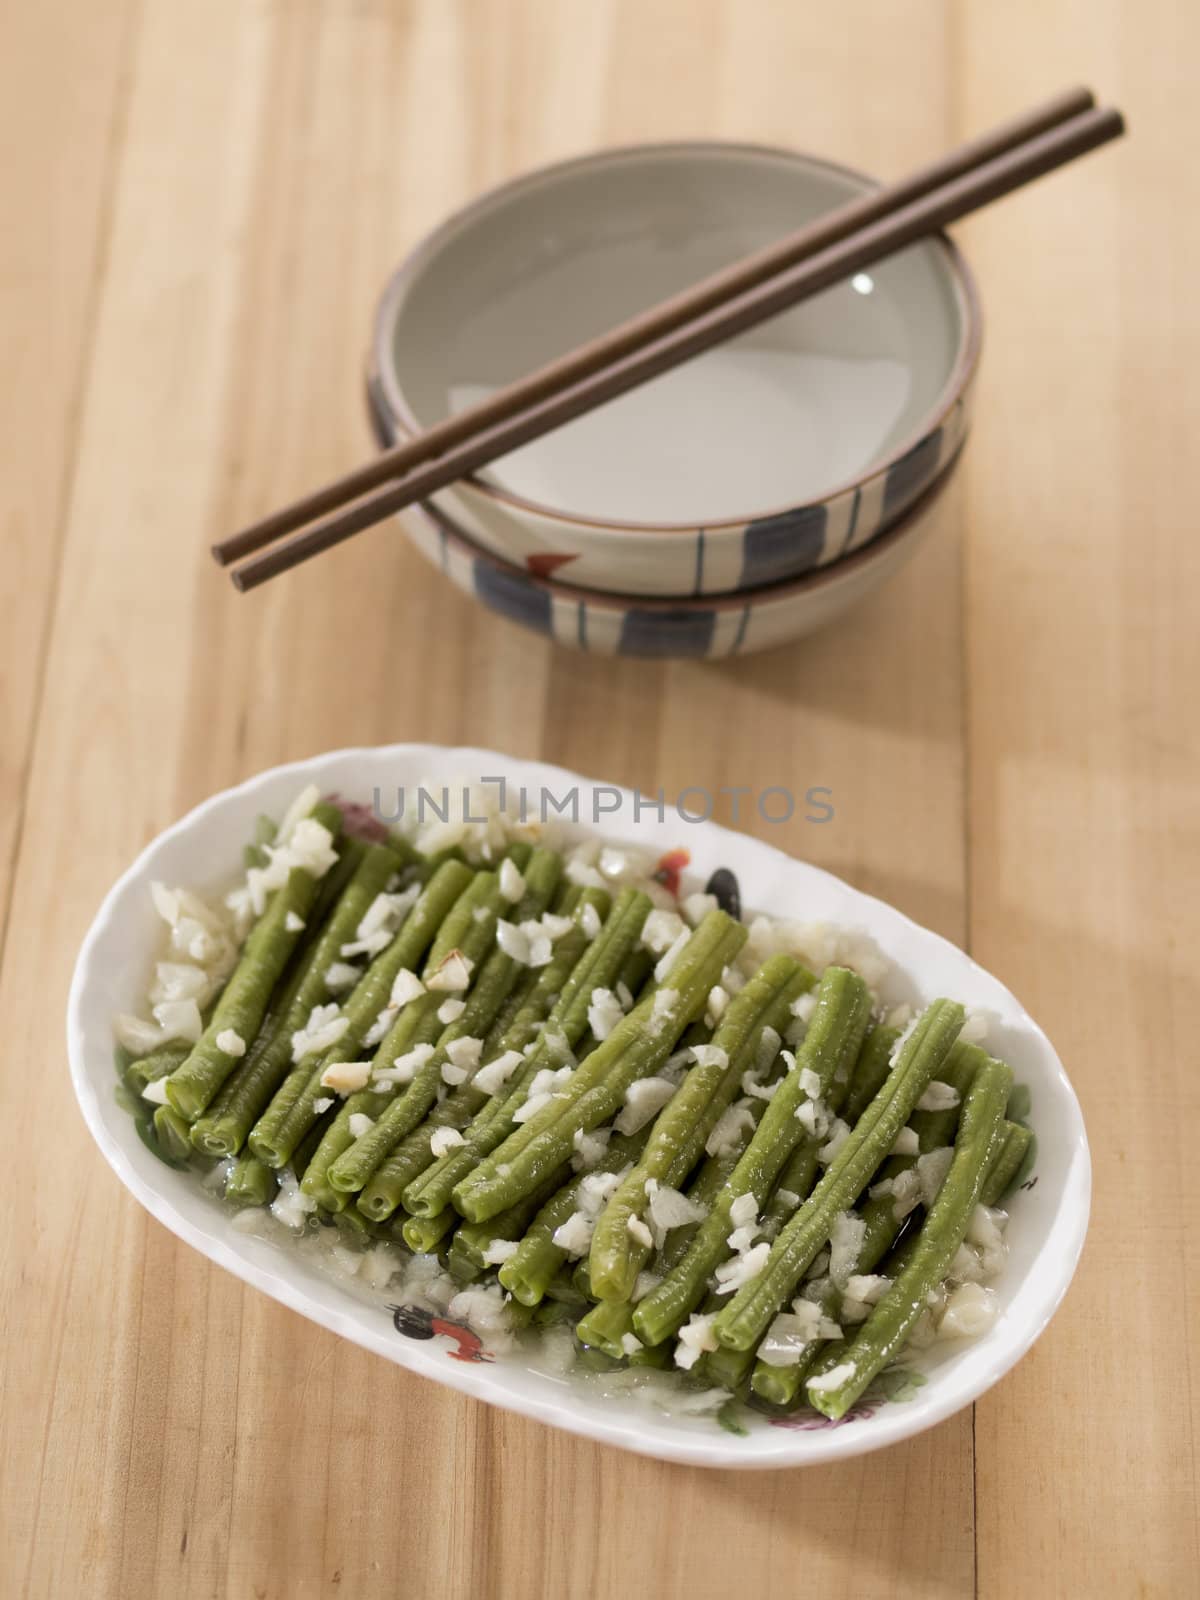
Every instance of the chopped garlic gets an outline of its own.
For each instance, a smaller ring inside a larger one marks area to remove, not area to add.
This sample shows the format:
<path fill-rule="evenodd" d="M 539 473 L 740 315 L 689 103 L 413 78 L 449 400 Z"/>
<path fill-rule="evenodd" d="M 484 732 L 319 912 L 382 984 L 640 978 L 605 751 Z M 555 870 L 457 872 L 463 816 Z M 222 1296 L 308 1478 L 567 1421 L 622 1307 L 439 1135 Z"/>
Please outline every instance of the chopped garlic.
<path fill-rule="evenodd" d="M 245 1041 L 237 1031 L 231 1028 L 223 1030 L 217 1034 L 215 1042 L 218 1049 L 224 1053 L 235 1058 L 239 1058 L 245 1054 L 247 1046 Z"/>
<path fill-rule="evenodd" d="M 674 1353 L 674 1364 L 685 1370 L 691 1370 L 702 1354 L 715 1351 L 719 1346 L 713 1329 L 714 1316 L 710 1314 L 693 1313 L 689 1320 L 679 1331 L 677 1344 Z"/>
<path fill-rule="evenodd" d="M 751 1070 L 747 1070 L 742 1076 L 741 1085 L 744 1094 L 768 1102 L 773 1098 L 781 1080 L 768 1084 L 760 1083 Z"/>
<path fill-rule="evenodd" d="M 839 1364 L 823 1374 L 819 1374 L 808 1379 L 807 1386 L 810 1391 L 823 1393 L 836 1389 L 855 1376 L 856 1369 L 854 1361 L 847 1361 Z"/>
<path fill-rule="evenodd" d="M 336 1093 L 344 1096 L 358 1091 L 366 1087 L 371 1071 L 370 1061 L 358 1061 L 356 1062 L 335 1062 L 326 1067 L 322 1074 L 320 1081 L 322 1087 L 333 1089 Z"/>
<path fill-rule="evenodd" d="M 850 1127 L 842 1118 L 835 1118 L 830 1128 L 828 1142 L 821 1146 L 818 1151 L 818 1161 L 825 1166 L 829 1165 L 836 1157 L 838 1153 L 850 1135 Z"/>
<path fill-rule="evenodd" d="M 935 1079 L 929 1083 L 921 1097 L 916 1103 L 916 1110 L 930 1112 L 939 1112 L 952 1109 L 960 1105 L 960 1094 L 949 1084 Z"/>
<path fill-rule="evenodd" d="M 451 1127 L 439 1127 L 434 1130 L 430 1140 L 430 1152 L 436 1159 L 445 1155 L 452 1149 L 462 1146 L 465 1142 L 462 1133 L 458 1130 Z"/>
<path fill-rule="evenodd" d="M 324 979 L 325 987 L 332 992 L 340 992 L 355 985 L 361 976 L 359 968 L 347 962 L 341 961 L 333 961 L 326 971 Z"/>
<path fill-rule="evenodd" d="M 371 1079 L 373 1087 L 381 1087 L 405 1085 L 411 1082 L 416 1072 L 427 1063 L 434 1053 L 434 1046 L 429 1043 L 420 1043 L 394 1061 L 390 1067 L 373 1070 Z"/>
<path fill-rule="evenodd" d="M 458 1020 L 466 1009 L 465 1001 L 452 997 L 444 1001 L 439 1007 L 437 1013 L 438 1020 L 444 1025 L 449 1025 Z"/>
<path fill-rule="evenodd" d="M 337 1003 L 314 1006 L 305 1026 L 291 1035 L 293 1061 L 298 1063 L 308 1055 L 325 1051 L 337 1043 L 349 1027 L 349 1019 L 343 1016 Z"/>
<path fill-rule="evenodd" d="M 270 1207 L 271 1213 L 283 1224 L 295 1230 L 302 1229 L 309 1214 L 316 1210 L 317 1202 L 315 1198 L 303 1193 L 293 1171 L 286 1166 L 277 1171 L 278 1191 Z"/>
<path fill-rule="evenodd" d="M 728 992 L 719 984 L 711 988 L 707 997 L 705 1019 L 710 1027 L 715 1027 L 724 1014 L 728 1006 L 730 997 Z"/>
<path fill-rule="evenodd" d="M 484 1249 L 482 1254 L 485 1264 L 495 1266 L 501 1265 L 518 1251 L 519 1241 L 497 1238 L 490 1241 Z"/>
<path fill-rule="evenodd" d="M 624 1011 L 619 1000 L 612 990 L 602 987 L 598 987 L 592 990 L 587 1014 L 589 1027 L 598 1042 L 607 1038 L 614 1028 L 624 1018 Z"/>
<path fill-rule="evenodd" d="M 622 1134 L 634 1134 L 662 1110 L 675 1093 L 675 1086 L 670 1080 L 660 1076 L 653 1076 L 637 1080 L 627 1089 L 623 1108 L 614 1120 L 613 1126 Z"/>
<path fill-rule="evenodd" d="M 641 945 L 656 956 L 662 956 L 682 937 L 686 943 L 688 930 L 683 920 L 676 912 L 668 910 L 651 910 L 643 925 L 641 935 Z"/>
<path fill-rule="evenodd" d="M 351 1114 L 348 1120 L 349 1131 L 353 1139 L 359 1139 L 375 1125 L 374 1119 L 365 1113 L 357 1112 Z"/>
<path fill-rule="evenodd" d="M 576 1211 L 562 1224 L 556 1229 L 552 1237 L 554 1245 L 575 1259 L 586 1255 L 590 1248 L 592 1235 L 594 1228 L 594 1219 L 588 1217 L 581 1211 Z"/>
<path fill-rule="evenodd" d="M 154 1080 L 145 1085 L 141 1092 L 141 1098 L 156 1104 L 165 1105 L 169 1103 L 166 1088 L 167 1080 L 165 1076 Z"/>
<path fill-rule="evenodd" d="M 305 921 L 294 910 L 290 910 L 286 913 L 285 920 L 285 931 L 293 933 L 297 933 L 301 931 L 305 928 Z"/>
<path fill-rule="evenodd" d="M 526 885 L 524 877 L 512 859 L 507 857 L 501 863 L 499 874 L 499 890 L 504 899 L 511 903 L 517 903 L 525 893 Z"/>
<path fill-rule="evenodd" d="M 194 1044 L 200 1039 L 203 1029 L 201 1014 L 195 999 L 161 1001 L 152 1007 L 152 1014 L 162 1028 L 167 1039 L 178 1039 Z"/>
<path fill-rule="evenodd" d="M 976 1337 L 990 1330 L 998 1315 L 998 1306 L 994 1292 L 976 1283 L 967 1282 L 952 1290 L 936 1323 L 938 1337 L 944 1339 Z"/>
<path fill-rule="evenodd" d="M 706 1207 L 691 1200 L 677 1189 L 667 1185 L 656 1186 L 650 1197 L 648 1208 L 648 1218 L 656 1247 L 660 1247 L 667 1233 L 677 1227 L 703 1221 L 707 1213 Z"/>
<path fill-rule="evenodd" d="M 475 1088 L 488 1095 L 494 1094 L 507 1083 L 523 1060 L 522 1054 L 514 1049 L 504 1052 L 480 1069 L 473 1081 Z"/>
<path fill-rule="evenodd" d="M 628 1219 L 626 1226 L 628 1232 L 633 1239 L 648 1249 L 653 1248 L 654 1240 L 649 1228 L 641 1218 L 632 1214 Z"/>
<path fill-rule="evenodd" d="M 891 1154 L 895 1156 L 904 1156 L 917 1155 L 919 1151 L 919 1140 L 916 1130 L 909 1126 L 901 1129 L 892 1147 Z"/>
<path fill-rule="evenodd" d="M 400 1009 L 426 992 L 424 984 L 415 972 L 403 967 L 397 974 L 392 986 L 388 1002 L 392 1008 Z"/>
<path fill-rule="evenodd" d="M 830 1273 L 835 1284 L 843 1289 L 853 1273 L 865 1238 L 866 1224 L 862 1217 L 853 1212 L 844 1210 L 835 1217 L 830 1237 Z"/>
<path fill-rule="evenodd" d="M 713 1156 L 728 1154 L 740 1147 L 744 1135 L 752 1131 L 755 1125 L 754 1115 L 746 1101 L 740 1100 L 727 1107 L 711 1131 L 705 1145 L 706 1154 Z"/>
<path fill-rule="evenodd" d="M 727 1295 L 735 1292 L 760 1275 L 765 1268 L 770 1251 L 770 1244 L 764 1241 L 743 1253 L 734 1256 L 717 1266 L 715 1273 L 716 1282 L 715 1291 L 718 1295 Z"/>
<path fill-rule="evenodd" d="M 722 1048 L 713 1044 L 702 1044 L 691 1047 L 690 1054 L 697 1065 L 701 1067 L 713 1067 L 723 1071 L 729 1064 L 728 1053 Z"/>
<path fill-rule="evenodd" d="M 589 1171 L 601 1161 L 606 1153 L 612 1133 L 612 1129 L 600 1129 L 590 1132 L 582 1128 L 577 1128 L 573 1136 L 574 1154 L 572 1158 L 572 1165 L 575 1171 Z"/>
<path fill-rule="evenodd" d="M 445 957 L 434 972 L 426 981 L 426 988 L 430 991 L 459 993 L 469 989 L 474 962 L 456 948 Z"/>
<path fill-rule="evenodd" d="M 651 1017 L 651 1023 L 659 1023 L 672 1020 L 672 1016 L 679 999 L 678 991 L 665 987 L 657 990 L 654 995 L 652 1004 Z"/>

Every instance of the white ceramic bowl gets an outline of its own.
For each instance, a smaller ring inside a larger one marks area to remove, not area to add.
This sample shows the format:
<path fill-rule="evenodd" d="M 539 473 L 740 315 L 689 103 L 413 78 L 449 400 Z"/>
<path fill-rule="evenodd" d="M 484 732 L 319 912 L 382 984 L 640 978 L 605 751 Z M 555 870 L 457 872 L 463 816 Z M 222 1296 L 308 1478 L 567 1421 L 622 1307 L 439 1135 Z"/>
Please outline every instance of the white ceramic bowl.
<path fill-rule="evenodd" d="M 911 247 L 789 312 L 494 463 L 486 472 L 437 496 L 437 502 L 478 544 L 542 577 L 556 571 L 581 588 L 659 596 L 724 593 L 799 575 L 864 545 L 918 497 L 962 443 L 981 334 L 979 307 L 967 266 L 950 242 L 941 236 Z M 378 311 L 368 382 L 372 407 L 385 443 L 402 438 L 870 187 L 869 179 L 815 158 L 755 146 L 691 143 L 615 149 L 543 169 L 486 194 L 450 218 L 417 248 L 391 280 Z"/>
<path fill-rule="evenodd" d="M 638 816 L 632 795 L 554 767 L 480 750 L 402 744 L 387 748 L 342 750 L 269 771 L 206 802 L 154 840 L 108 893 L 81 948 L 69 996 L 67 1030 L 71 1074 L 79 1104 L 100 1149 L 124 1185 L 165 1226 L 215 1262 L 320 1325 L 400 1365 L 475 1396 L 586 1437 L 670 1460 L 720 1467 L 784 1467 L 827 1461 L 889 1444 L 929 1427 L 977 1398 L 1016 1362 L 1043 1330 L 1069 1285 L 1086 1232 L 1090 1187 L 1089 1153 L 1077 1100 L 1050 1042 L 1005 987 L 947 941 L 828 874 L 712 823 L 685 823 L 668 807 L 664 821 L 644 806 Z M 709 1418 L 663 1416 L 632 1396 L 609 1400 L 575 1382 L 532 1371 L 516 1355 L 478 1363 L 449 1359 L 445 1339 L 414 1341 L 396 1330 L 385 1306 L 361 1301 L 286 1246 L 244 1235 L 192 1174 L 165 1167 L 141 1144 L 131 1119 L 114 1100 L 112 1013 L 140 1004 L 159 938 L 148 891 L 151 879 L 215 889 L 235 874 L 242 844 L 259 813 L 279 814 L 305 784 L 370 802 L 376 788 L 390 801 L 396 788 L 503 775 L 529 792 L 534 810 L 543 785 L 560 801 L 575 788 L 584 820 L 602 810 L 606 837 L 641 841 L 657 851 L 687 845 L 698 880 L 722 864 L 738 873 L 745 909 L 826 921 L 865 933 L 895 965 L 884 998 L 920 1002 L 945 993 L 989 1012 L 994 1020 L 987 1044 L 1012 1064 L 1018 1081 L 1029 1085 L 1038 1149 L 1035 1183 L 1011 1199 L 1008 1262 L 996 1285 L 1003 1310 L 990 1332 L 975 1341 L 934 1347 L 918 1363 L 923 1382 L 911 1399 L 864 1408 L 839 1425 L 781 1423 L 748 1412 L 748 1432 L 731 1436 Z"/>
<path fill-rule="evenodd" d="M 401 517 L 412 543 L 463 592 L 503 616 L 560 643 L 589 653 L 635 657 L 716 659 L 773 648 L 805 636 L 837 618 L 885 582 L 911 558 L 921 541 L 942 525 L 953 525 L 956 501 L 949 489 L 960 457 L 955 457 L 916 503 L 864 549 L 806 575 L 726 596 L 669 599 L 601 593 L 539 576 L 505 562 L 471 538 L 449 514 L 428 505 L 409 508 Z"/>

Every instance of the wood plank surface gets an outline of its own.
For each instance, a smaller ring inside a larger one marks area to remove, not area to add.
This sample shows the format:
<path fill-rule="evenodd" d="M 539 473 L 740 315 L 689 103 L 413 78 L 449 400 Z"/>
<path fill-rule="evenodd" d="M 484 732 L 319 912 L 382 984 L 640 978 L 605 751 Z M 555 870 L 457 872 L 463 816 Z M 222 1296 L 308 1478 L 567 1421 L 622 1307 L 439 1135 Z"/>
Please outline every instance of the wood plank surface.
<path fill-rule="evenodd" d="M 8 1 L 23 48 L 4 59 L 6 147 L 30 228 L 5 250 L 0 288 L 0 459 L 8 469 L 0 835 L 9 930 L 0 985 L 11 1225 L 0 1236 L 5 1344 L 0 1493 L 0 1594 L 56 1597 L 543 1596 L 827 1596 L 1189 1595 L 1197 1583 L 1197 1211 L 1188 1160 L 1196 1117 L 1198 778 L 1196 545 L 1200 225 L 1183 196 L 1196 139 L 1197 14 L 1180 0 L 782 5 L 769 0 L 150 0 L 69 8 Z M 827 785 L 837 813 L 828 825 L 747 823 L 969 946 L 1015 988 L 1057 1041 L 1084 1100 L 1097 1170 L 1095 1220 L 1079 1281 L 1037 1350 L 976 1408 L 893 1450 L 815 1472 L 741 1475 L 670 1467 L 588 1445 L 419 1382 L 259 1297 L 182 1247 L 118 1188 L 74 1111 L 62 1056 L 62 1010 L 77 945 L 108 883 L 155 831 L 207 794 L 266 766 L 328 747 L 408 738 L 483 744 L 647 788 Z M 361 368 L 374 295 L 392 264 L 445 211 L 513 171 L 610 142 L 703 135 L 787 142 L 890 176 L 1055 87 L 1089 78 L 1129 111 L 1131 140 L 963 229 L 990 316 L 978 417 L 950 526 L 893 584 L 825 636 L 733 664 L 603 662 L 564 652 L 472 607 L 391 530 L 381 531 L 243 599 L 207 561 L 209 540 L 363 454 Z"/>

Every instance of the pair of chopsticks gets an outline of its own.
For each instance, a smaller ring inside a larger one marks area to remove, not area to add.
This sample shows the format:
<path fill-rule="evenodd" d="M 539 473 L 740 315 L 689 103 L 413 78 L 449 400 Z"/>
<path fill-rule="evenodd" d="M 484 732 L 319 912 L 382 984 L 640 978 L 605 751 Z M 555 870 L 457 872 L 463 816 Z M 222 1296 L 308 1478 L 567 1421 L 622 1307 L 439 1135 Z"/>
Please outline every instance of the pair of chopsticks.
<path fill-rule="evenodd" d="M 218 565 L 235 567 L 230 576 L 238 590 L 249 590 L 475 471 L 531 440 L 786 310 L 814 294 L 1124 133 L 1124 120 L 1116 109 L 1097 109 L 1091 91 L 1076 88 L 1000 126 L 894 184 L 852 200 L 759 252 L 745 258 L 374 458 L 370 462 L 212 547 Z"/>

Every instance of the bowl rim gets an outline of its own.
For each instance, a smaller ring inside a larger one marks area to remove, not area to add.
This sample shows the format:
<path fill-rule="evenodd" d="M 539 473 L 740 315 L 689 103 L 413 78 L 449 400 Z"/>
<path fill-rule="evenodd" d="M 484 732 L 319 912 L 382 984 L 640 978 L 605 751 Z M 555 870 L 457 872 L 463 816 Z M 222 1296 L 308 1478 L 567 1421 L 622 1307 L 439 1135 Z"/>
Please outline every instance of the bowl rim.
<path fill-rule="evenodd" d="M 122 1184 L 154 1218 L 213 1263 L 323 1328 L 408 1370 L 483 1400 L 586 1438 L 660 1459 L 699 1466 L 753 1470 L 821 1464 L 882 1448 L 923 1431 L 978 1400 L 1018 1362 L 1042 1334 L 1064 1299 L 1078 1265 L 1088 1228 L 1092 1184 L 1089 1143 L 1077 1094 L 1050 1039 L 1007 985 L 951 940 L 826 869 L 755 837 L 707 819 L 703 824 L 736 863 L 746 854 L 774 859 L 815 878 L 859 913 L 864 925 L 887 927 L 890 937 L 945 952 L 970 976 L 981 979 L 1012 1014 L 1012 1023 L 1035 1042 L 1066 1110 L 1073 1157 L 1041 1250 L 1054 1246 L 1054 1274 L 1038 1279 L 1027 1273 L 1030 1300 L 1007 1339 L 947 1375 L 932 1393 L 873 1418 L 866 1434 L 857 1425 L 780 1438 L 768 1452 L 744 1453 L 722 1436 L 679 1435 L 669 1441 L 616 1419 L 582 1419 L 569 1400 L 521 1398 L 491 1370 L 436 1360 L 421 1345 L 401 1344 L 365 1325 L 350 1311 L 320 1305 L 287 1266 L 288 1251 L 267 1250 L 265 1261 L 250 1256 L 246 1239 L 230 1239 L 228 1228 L 195 1224 L 175 1202 L 169 1182 L 155 1184 L 142 1177 L 127 1151 L 138 1147 L 122 1121 L 120 1137 L 110 1133 L 100 1108 L 101 1076 L 92 1071 L 85 997 L 99 979 L 104 947 L 128 911 L 126 902 L 174 843 L 223 810 L 250 803 L 282 781 L 334 781 L 343 765 L 381 762 L 440 761 L 448 773 L 465 764 L 531 780 L 574 783 L 634 800 L 631 791 L 602 783 L 549 762 L 473 747 L 407 742 L 323 751 L 266 769 L 210 795 L 152 838 L 108 889 L 84 937 L 71 979 L 66 1020 L 69 1074 L 78 1106 L 95 1144 Z M 975 1345 L 997 1344 L 992 1330 Z"/>
<path fill-rule="evenodd" d="M 755 156 L 822 171 L 851 181 L 866 191 L 882 186 L 880 181 L 845 164 L 799 150 L 754 141 L 691 139 L 625 143 L 540 165 L 487 188 L 450 213 L 411 248 L 388 278 L 376 306 L 367 366 L 367 382 L 377 390 L 401 439 L 411 439 L 424 428 L 409 405 L 393 357 L 393 334 L 397 317 L 412 287 L 450 238 L 469 221 L 516 195 L 572 173 L 644 157 Z M 818 497 L 754 511 L 738 517 L 686 522 L 604 518 L 543 504 L 470 473 L 458 485 L 523 515 L 589 529 L 600 535 L 711 533 L 742 530 L 749 523 L 819 508 L 878 479 L 940 426 L 968 388 L 978 367 L 983 335 L 983 314 L 975 278 L 961 250 L 944 231 L 936 231 L 921 242 L 936 244 L 944 257 L 949 284 L 958 305 L 962 331 L 955 358 L 938 398 L 917 427 L 868 469 L 830 486 Z"/>
<path fill-rule="evenodd" d="M 409 508 L 427 518 L 448 541 L 472 559 L 480 560 L 509 577 L 519 578 L 542 592 L 566 602 L 623 613 L 634 610 L 663 614 L 729 612 L 788 599 L 798 594 L 810 594 L 835 585 L 880 558 L 918 528 L 926 513 L 940 503 L 955 475 L 965 447 L 965 438 L 934 480 L 900 517 L 856 550 L 801 575 L 772 583 L 708 595 L 671 596 L 630 594 L 585 588 L 542 576 L 507 561 L 471 537 L 444 507 L 427 501 Z"/>

